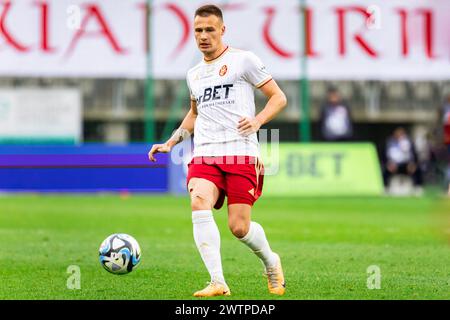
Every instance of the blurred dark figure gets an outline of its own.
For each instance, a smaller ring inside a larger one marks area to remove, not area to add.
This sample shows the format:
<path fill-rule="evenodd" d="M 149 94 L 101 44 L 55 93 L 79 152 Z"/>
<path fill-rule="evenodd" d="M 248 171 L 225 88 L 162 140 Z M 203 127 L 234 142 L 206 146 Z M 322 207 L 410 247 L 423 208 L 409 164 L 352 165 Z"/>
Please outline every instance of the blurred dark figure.
<path fill-rule="evenodd" d="M 347 104 L 342 100 L 338 90 L 334 87 L 330 87 L 327 92 L 327 100 L 321 108 L 320 119 L 320 125 L 322 138 L 327 141 L 351 141 L 353 137 L 353 125 L 350 110 Z"/>
<path fill-rule="evenodd" d="M 431 169 L 430 171 L 433 176 L 436 183 L 443 187 L 446 192 L 448 191 L 450 197 L 450 94 L 448 94 L 444 102 L 439 109 L 438 117 L 432 127 L 431 132 Z"/>
<path fill-rule="evenodd" d="M 388 186 L 390 179 L 393 175 L 401 174 L 410 176 L 412 179 L 416 187 L 421 188 L 423 184 L 422 173 L 421 169 L 419 165 L 417 153 L 414 144 L 407 134 L 404 128 L 396 128 L 392 136 L 387 140 L 384 163 L 383 173 L 384 183 L 386 187 Z"/>
<path fill-rule="evenodd" d="M 448 186 L 448 194 L 450 197 L 450 94 L 448 94 L 446 103 L 444 104 L 442 112 L 443 133 L 444 143 L 446 145 L 447 151 L 447 157 L 446 179 L 446 183 Z"/>
<path fill-rule="evenodd" d="M 449 150 L 449 154 L 450 152 L 450 93 L 447 97 L 447 100 L 443 107 L 442 118 L 443 124 L 444 142 L 447 146 Z"/>

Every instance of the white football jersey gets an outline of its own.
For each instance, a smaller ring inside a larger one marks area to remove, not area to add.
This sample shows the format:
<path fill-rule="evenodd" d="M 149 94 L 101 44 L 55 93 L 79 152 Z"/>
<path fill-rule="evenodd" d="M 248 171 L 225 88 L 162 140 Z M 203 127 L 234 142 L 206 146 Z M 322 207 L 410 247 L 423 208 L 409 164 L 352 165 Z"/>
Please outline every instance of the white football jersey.
<path fill-rule="evenodd" d="M 255 111 L 254 90 L 261 87 L 271 80 L 272 78 L 259 58 L 251 52 L 228 48 L 219 57 L 210 61 L 203 60 L 187 72 L 187 83 L 189 88 L 191 99 L 196 101 L 198 114 L 194 129 L 194 156 L 214 156 L 237 155 L 259 156 L 259 145 L 256 133 L 246 136 L 240 135 L 237 128 L 239 120 L 243 117 L 255 118 Z"/>

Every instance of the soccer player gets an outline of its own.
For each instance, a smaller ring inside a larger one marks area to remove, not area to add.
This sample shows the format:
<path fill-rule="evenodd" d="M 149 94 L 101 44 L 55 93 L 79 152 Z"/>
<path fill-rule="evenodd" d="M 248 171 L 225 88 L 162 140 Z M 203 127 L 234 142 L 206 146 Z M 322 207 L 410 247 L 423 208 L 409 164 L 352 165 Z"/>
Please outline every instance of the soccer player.
<path fill-rule="evenodd" d="M 212 280 L 207 287 L 193 294 L 197 297 L 206 297 L 231 294 L 223 274 L 220 250 L 220 235 L 212 213 L 213 208 L 219 209 L 223 204 L 225 195 L 228 201 L 228 225 L 233 235 L 250 248 L 264 264 L 270 294 L 284 295 L 285 289 L 285 282 L 279 255 L 272 251 L 261 225 L 251 220 L 251 207 L 261 194 L 263 181 L 263 166 L 259 158 L 259 146 L 256 134 L 260 127 L 274 118 L 285 106 L 287 102 L 285 95 L 273 79 L 257 56 L 251 52 L 234 49 L 224 44 L 222 38 L 226 30 L 221 10 L 213 5 L 206 5 L 197 9 L 194 16 L 194 27 L 196 44 L 203 55 L 202 61 L 188 71 L 187 80 L 191 98 L 191 107 L 178 129 L 166 143 L 153 145 L 148 155 L 151 161 L 156 161 L 154 155 L 159 152 L 167 153 L 178 143 L 190 137 L 194 132 L 194 155 L 188 167 L 187 187 L 190 194 L 194 240 Z M 254 88 L 260 89 L 267 98 L 267 103 L 262 111 L 255 116 Z"/>

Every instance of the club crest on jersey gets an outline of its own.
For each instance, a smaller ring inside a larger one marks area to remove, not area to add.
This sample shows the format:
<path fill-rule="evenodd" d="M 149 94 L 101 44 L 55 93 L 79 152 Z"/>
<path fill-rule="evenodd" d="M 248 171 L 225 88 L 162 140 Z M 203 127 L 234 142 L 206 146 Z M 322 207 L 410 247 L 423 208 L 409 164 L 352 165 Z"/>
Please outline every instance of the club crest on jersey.
<path fill-rule="evenodd" d="M 227 72 L 228 68 L 227 69 L 227 65 L 223 65 L 220 70 L 219 73 L 220 76 L 224 76 Z"/>

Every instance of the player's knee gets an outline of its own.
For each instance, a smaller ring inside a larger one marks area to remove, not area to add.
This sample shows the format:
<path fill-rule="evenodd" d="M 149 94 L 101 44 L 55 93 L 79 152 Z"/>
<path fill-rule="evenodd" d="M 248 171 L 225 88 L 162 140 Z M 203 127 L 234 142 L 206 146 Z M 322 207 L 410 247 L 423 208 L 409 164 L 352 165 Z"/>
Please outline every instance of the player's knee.
<path fill-rule="evenodd" d="M 193 196 L 191 196 L 191 207 L 192 211 L 201 210 L 211 210 L 212 208 L 211 202 L 197 195 Z"/>
<path fill-rule="evenodd" d="M 249 226 L 242 222 L 230 222 L 229 224 L 229 228 L 233 235 L 237 238 L 241 238 L 245 237 L 248 233 L 249 229 Z"/>

